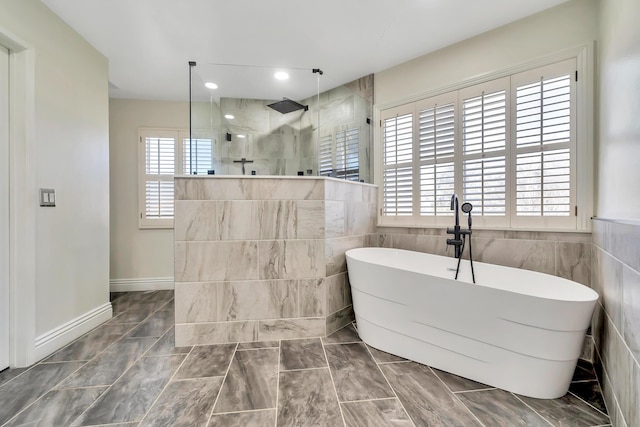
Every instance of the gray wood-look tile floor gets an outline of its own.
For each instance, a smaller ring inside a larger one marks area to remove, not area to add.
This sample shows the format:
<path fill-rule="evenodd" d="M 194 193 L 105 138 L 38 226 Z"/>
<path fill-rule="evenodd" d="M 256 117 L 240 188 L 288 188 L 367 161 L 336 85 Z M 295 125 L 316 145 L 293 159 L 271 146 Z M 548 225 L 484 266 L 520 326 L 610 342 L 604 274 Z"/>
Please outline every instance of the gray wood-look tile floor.
<path fill-rule="evenodd" d="M 600 387 L 589 362 L 579 361 L 569 393 L 560 399 L 542 400 L 520 396 L 393 356 L 366 345 L 359 338 L 353 324 L 328 337 L 320 338 L 174 348 L 173 292 L 169 291 L 123 293 L 113 295 L 114 318 L 29 369 L 9 369 L 0 373 L 0 426 L 98 426 L 125 427 L 198 426 L 207 427 L 318 426 L 409 427 L 432 426 L 564 426 L 587 427 L 610 425 Z"/>

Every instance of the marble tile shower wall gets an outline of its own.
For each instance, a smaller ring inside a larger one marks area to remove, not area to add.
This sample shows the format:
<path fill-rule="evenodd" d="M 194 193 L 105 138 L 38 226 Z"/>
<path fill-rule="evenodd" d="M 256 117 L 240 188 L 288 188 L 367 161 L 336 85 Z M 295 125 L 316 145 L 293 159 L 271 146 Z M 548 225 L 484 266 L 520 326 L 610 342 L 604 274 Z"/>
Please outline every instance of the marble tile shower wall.
<path fill-rule="evenodd" d="M 640 224 L 594 219 L 592 286 L 600 295 L 600 303 L 597 307 L 592 323 L 592 329 L 596 347 L 595 364 L 610 415 L 614 426 L 640 426 L 640 326 Z"/>
<path fill-rule="evenodd" d="M 376 231 L 376 187 L 324 178 L 176 178 L 175 261 L 176 345 L 208 344 L 238 341 L 258 341 L 325 336 L 353 320 L 353 314 L 344 253 L 347 249 L 363 246 Z"/>
<path fill-rule="evenodd" d="M 233 162 L 244 157 L 254 162 L 245 166 L 247 176 L 253 171 L 258 175 L 282 175 L 295 176 L 300 170 L 306 175 L 316 175 L 318 167 L 317 138 L 318 132 L 318 98 L 314 96 L 298 102 L 309 107 L 308 111 L 299 110 L 284 115 L 266 106 L 274 101 L 264 100 L 221 98 L 220 108 L 223 113 L 233 115 L 234 119 L 224 119 L 221 127 L 222 137 L 216 148 L 216 173 L 228 175 L 242 175 L 242 165 Z M 323 92 L 320 96 L 320 136 L 334 135 L 338 131 L 357 128 L 359 132 L 360 146 L 360 179 L 371 183 L 370 168 L 371 157 L 370 152 L 371 129 L 365 120 L 372 115 L 371 110 L 373 83 L 373 75 L 369 75 L 343 86 Z M 224 136 L 227 132 L 232 134 L 232 141 L 226 141 Z"/>

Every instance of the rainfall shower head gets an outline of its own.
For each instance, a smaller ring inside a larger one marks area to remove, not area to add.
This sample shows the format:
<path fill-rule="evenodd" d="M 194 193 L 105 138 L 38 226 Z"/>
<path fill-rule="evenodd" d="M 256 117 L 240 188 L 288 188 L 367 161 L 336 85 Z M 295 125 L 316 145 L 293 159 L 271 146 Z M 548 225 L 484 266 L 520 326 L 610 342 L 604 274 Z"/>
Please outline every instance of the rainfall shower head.
<path fill-rule="evenodd" d="M 285 114 L 302 109 L 306 111 L 308 110 L 308 105 L 306 106 L 287 98 L 283 98 L 283 100 L 267 105 L 269 107 L 281 113 L 281 114 Z"/>

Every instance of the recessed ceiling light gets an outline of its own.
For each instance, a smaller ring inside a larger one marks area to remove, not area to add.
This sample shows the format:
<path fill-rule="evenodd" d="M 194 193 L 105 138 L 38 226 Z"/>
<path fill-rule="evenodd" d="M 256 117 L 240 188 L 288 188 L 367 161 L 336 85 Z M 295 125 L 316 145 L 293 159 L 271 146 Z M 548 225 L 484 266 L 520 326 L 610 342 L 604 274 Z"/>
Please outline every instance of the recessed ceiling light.
<path fill-rule="evenodd" d="M 279 80 L 286 80 L 289 78 L 289 74 L 287 72 L 281 71 L 279 71 L 275 73 L 274 77 Z"/>
<path fill-rule="evenodd" d="M 231 120 L 235 118 L 234 116 L 230 114 L 226 114 L 224 117 L 227 119 Z"/>
<path fill-rule="evenodd" d="M 245 137 L 245 135 L 237 135 L 238 138 L 244 139 Z"/>
<path fill-rule="evenodd" d="M 205 82 L 205 87 L 209 88 L 210 89 L 217 89 L 218 87 L 218 85 L 212 82 L 207 82 L 206 84 Z"/>

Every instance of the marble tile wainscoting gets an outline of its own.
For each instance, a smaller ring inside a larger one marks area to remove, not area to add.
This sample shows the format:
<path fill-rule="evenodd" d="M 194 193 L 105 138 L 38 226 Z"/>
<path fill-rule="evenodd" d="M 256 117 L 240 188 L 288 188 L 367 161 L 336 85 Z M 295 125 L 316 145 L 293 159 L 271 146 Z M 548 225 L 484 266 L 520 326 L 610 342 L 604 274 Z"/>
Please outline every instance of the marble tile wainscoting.
<path fill-rule="evenodd" d="M 640 425 L 640 223 L 600 219 L 594 218 L 592 286 L 600 295 L 600 302 L 597 306 L 592 323 L 592 329 L 596 348 L 594 364 L 603 388 L 603 392 L 614 426 L 634 427 Z"/>
<path fill-rule="evenodd" d="M 175 232 L 175 264 L 176 342 L 178 346 L 258 341 L 326 336 L 354 319 L 344 256 L 345 250 L 364 246 L 376 232 L 377 186 L 322 177 L 176 177 Z"/>

